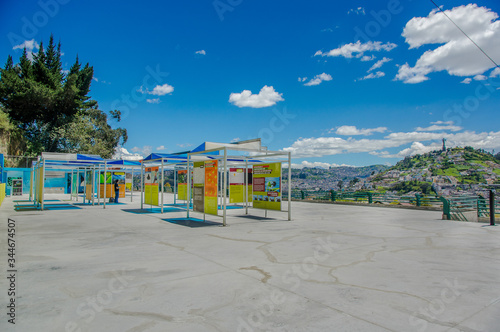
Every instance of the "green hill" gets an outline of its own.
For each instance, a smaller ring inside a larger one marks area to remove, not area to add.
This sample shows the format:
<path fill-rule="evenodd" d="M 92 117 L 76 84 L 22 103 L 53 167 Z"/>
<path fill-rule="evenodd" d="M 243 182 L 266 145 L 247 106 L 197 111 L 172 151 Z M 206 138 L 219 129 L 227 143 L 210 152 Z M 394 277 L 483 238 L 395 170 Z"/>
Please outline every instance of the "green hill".
<path fill-rule="evenodd" d="M 372 178 L 371 182 L 379 186 L 384 186 L 401 192 L 410 191 L 417 191 L 420 187 L 424 193 L 429 190 L 430 185 L 442 187 L 452 185 L 458 186 L 463 185 L 473 185 L 500 184 L 500 154 L 495 155 L 480 149 L 475 149 L 471 147 L 457 148 L 450 148 L 445 151 L 434 151 L 424 154 L 404 158 L 394 166 Z"/>

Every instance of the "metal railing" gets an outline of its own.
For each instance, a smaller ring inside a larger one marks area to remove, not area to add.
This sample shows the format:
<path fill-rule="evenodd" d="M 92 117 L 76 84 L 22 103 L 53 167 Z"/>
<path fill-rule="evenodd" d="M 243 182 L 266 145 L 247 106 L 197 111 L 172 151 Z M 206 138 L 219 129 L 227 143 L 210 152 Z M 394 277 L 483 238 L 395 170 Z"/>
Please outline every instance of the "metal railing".
<path fill-rule="evenodd" d="M 378 204 L 401 205 L 424 206 L 428 206 L 441 207 L 443 203 L 437 196 L 429 195 L 422 195 L 418 194 L 412 195 L 398 195 L 387 193 L 357 192 L 337 192 L 332 190 L 328 191 L 322 190 L 304 190 L 296 189 L 292 191 L 292 198 L 296 200 L 313 201 L 349 202 L 364 204 Z"/>

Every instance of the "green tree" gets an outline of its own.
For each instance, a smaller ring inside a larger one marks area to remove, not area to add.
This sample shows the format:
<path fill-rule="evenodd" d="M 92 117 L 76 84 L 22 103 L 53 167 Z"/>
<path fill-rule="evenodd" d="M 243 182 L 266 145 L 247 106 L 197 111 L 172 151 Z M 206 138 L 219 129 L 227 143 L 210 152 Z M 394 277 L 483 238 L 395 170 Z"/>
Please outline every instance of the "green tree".
<path fill-rule="evenodd" d="M 97 101 L 93 100 L 88 96 L 93 76 L 93 67 L 87 63 L 83 67 L 77 56 L 75 62 L 67 73 L 62 70 L 61 53 L 61 43 L 55 44 L 52 34 L 46 51 L 41 41 L 38 54 L 34 54 L 31 61 L 25 48 L 18 64 L 14 64 L 11 56 L 9 56 L 4 68 L 0 69 L 0 103 L 17 128 L 22 130 L 27 141 L 27 155 L 37 155 L 44 151 L 51 152 L 69 152 L 92 153 L 110 157 L 115 148 L 120 142 L 125 143 L 127 138 L 126 130 L 122 128 L 113 129 L 107 124 L 107 114 L 98 109 Z M 110 115 L 117 120 L 120 120 L 120 111 L 115 111 Z"/>

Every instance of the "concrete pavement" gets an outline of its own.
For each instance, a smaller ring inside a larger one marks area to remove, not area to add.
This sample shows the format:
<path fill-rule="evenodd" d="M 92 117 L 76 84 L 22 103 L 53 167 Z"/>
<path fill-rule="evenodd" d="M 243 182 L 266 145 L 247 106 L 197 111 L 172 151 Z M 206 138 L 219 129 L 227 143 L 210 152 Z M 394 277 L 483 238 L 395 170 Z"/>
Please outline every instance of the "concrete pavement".
<path fill-rule="evenodd" d="M 442 212 L 293 202 L 293 222 L 286 221 L 287 213 L 269 212 L 267 220 L 262 210 L 250 210 L 251 216 L 245 216 L 242 209 L 228 210 L 228 227 L 220 227 L 221 218 L 207 216 L 207 224 L 183 220 L 186 212 L 169 207 L 166 213 L 138 213 L 139 203 L 121 199 L 126 204 L 101 206 L 77 206 L 71 209 L 14 212 L 12 198 L 6 198 L 0 210 L 2 315 L 0 330 L 29 331 L 366 331 L 499 331 L 500 322 L 500 228 L 482 224 L 440 220 Z M 7 225 L 8 217 L 15 221 L 16 256 L 16 325 L 8 322 Z M 166 201 L 171 202 L 172 196 L 165 195 Z M 195 212 L 191 217 L 204 218 Z M 54 199 L 66 197 L 53 195 Z"/>

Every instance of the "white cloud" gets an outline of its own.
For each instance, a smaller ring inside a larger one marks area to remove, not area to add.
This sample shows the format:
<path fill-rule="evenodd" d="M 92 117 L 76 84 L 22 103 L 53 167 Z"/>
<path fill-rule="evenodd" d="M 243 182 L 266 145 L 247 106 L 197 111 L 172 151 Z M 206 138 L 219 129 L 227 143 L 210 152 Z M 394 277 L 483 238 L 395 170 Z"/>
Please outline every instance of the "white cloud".
<path fill-rule="evenodd" d="M 126 160 L 141 160 L 144 158 L 143 155 L 136 153 L 131 153 L 126 149 L 120 146 L 119 146 L 115 148 L 115 151 L 112 157 L 112 159 Z"/>
<path fill-rule="evenodd" d="M 490 77 L 494 78 L 495 77 L 500 76 L 500 67 L 496 67 L 490 74 Z"/>
<path fill-rule="evenodd" d="M 131 150 L 131 151 L 137 153 L 135 154 L 139 154 L 143 156 L 147 156 L 151 154 L 153 149 L 153 147 L 151 146 L 147 146 L 148 145 L 142 147 L 133 147 Z"/>
<path fill-rule="evenodd" d="M 313 86 L 321 84 L 324 81 L 330 81 L 332 80 L 332 76 L 328 74 L 324 73 L 317 75 L 312 79 L 308 82 L 303 85 L 308 86 Z"/>
<path fill-rule="evenodd" d="M 161 102 L 159 98 L 155 98 L 153 99 L 146 99 L 147 102 L 153 104 L 159 104 Z"/>
<path fill-rule="evenodd" d="M 143 94 L 147 94 L 151 95 L 162 96 L 167 94 L 171 94 L 174 90 L 174 87 L 168 84 L 164 84 L 162 85 L 158 85 L 154 87 L 152 91 L 149 91 L 142 86 L 137 91 Z M 148 102 L 153 103 L 158 103 L 160 99 L 148 99 Z"/>
<path fill-rule="evenodd" d="M 471 78 L 465 78 L 464 80 L 459 83 L 467 84 L 470 84 L 472 80 Z"/>
<path fill-rule="evenodd" d="M 164 84 L 162 85 L 157 85 L 150 94 L 154 95 L 161 96 L 172 93 L 174 91 L 174 87 L 168 84 Z"/>
<path fill-rule="evenodd" d="M 26 48 L 27 54 L 28 60 L 29 58 L 32 62 L 33 60 L 33 56 L 32 52 L 36 49 L 38 50 L 39 48 L 39 44 L 33 39 L 31 40 L 26 40 L 22 43 L 13 47 L 14 51 L 16 49 L 22 49 Z"/>
<path fill-rule="evenodd" d="M 346 58 L 352 58 L 354 57 L 358 58 L 362 58 L 365 52 L 382 51 L 390 51 L 398 46 L 393 43 L 383 43 L 379 41 L 371 41 L 364 43 L 358 40 L 356 43 L 352 43 L 346 44 L 336 49 L 333 49 L 324 54 L 322 51 L 317 51 L 314 56 L 324 56 L 333 57 L 342 56 Z"/>
<path fill-rule="evenodd" d="M 155 149 L 158 151 L 165 150 L 166 149 L 164 145 L 160 145 L 162 146 L 159 146 Z"/>
<path fill-rule="evenodd" d="M 349 136 L 363 135 L 366 136 L 372 135 L 374 133 L 383 133 L 388 130 L 387 129 L 386 127 L 382 127 L 363 129 L 359 129 L 355 127 L 357 126 L 351 126 L 345 125 L 336 129 L 335 133 L 338 135 Z M 334 130 L 332 129 L 330 132 Z"/>
<path fill-rule="evenodd" d="M 303 161 L 299 164 L 291 164 L 291 168 L 296 169 L 302 169 L 306 167 L 309 168 L 320 168 L 327 169 L 331 167 L 338 167 L 345 166 L 352 167 L 354 166 L 344 164 L 338 165 L 340 164 L 331 163 L 319 162 L 315 162 Z"/>
<path fill-rule="evenodd" d="M 412 153 L 418 149 L 423 149 L 419 144 L 413 145 L 417 142 L 423 144 L 430 149 L 440 148 L 441 144 L 441 139 L 446 138 L 448 147 L 463 146 L 471 146 L 477 148 L 498 150 L 500 147 L 500 131 L 496 132 L 485 132 L 477 133 L 473 131 L 467 131 L 452 133 L 422 132 L 415 131 L 411 132 L 398 132 L 389 134 L 382 139 L 355 139 L 351 137 L 347 139 L 336 137 L 300 138 L 289 147 L 282 150 L 292 153 L 294 158 L 320 157 L 330 155 L 350 153 L 368 153 L 384 157 L 395 156 L 384 150 L 390 148 L 395 148 L 410 144 L 411 148 L 405 148 L 398 153 L 400 155 Z"/>
<path fill-rule="evenodd" d="M 365 9 L 362 7 L 359 7 L 351 9 L 346 13 L 348 14 L 355 13 L 353 14 L 361 15 L 365 15 L 366 13 L 365 14 Z"/>
<path fill-rule="evenodd" d="M 307 80 L 307 77 L 301 77 L 303 78 L 299 77 L 298 80 L 298 82 L 303 82 Z"/>
<path fill-rule="evenodd" d="M 230 141 L 230 143 L 234 143 L 239 141 L 242 140 L 238 137 L 234 138 Z"/>
<path fill-rule="evenodd" d="M 361 80 L 372 79 L 379 78 L 385 76 L 385 73 L 380 71 L 375 72 L 377 73 L 371 73 L 367 75 L 360 79 Z"/>
<path fill-rule="evenodd" d="M 181 143 L 183 144 L 178 144 L 176 145 L 182 148 L 187 148 L 192 146 L 192 144 L 188 143 Z"/>
<path fill-rule="evenodd" d="M 384 58 L 378 61 L 374 64 L 372 66 L 367 72 L 370 72 L 381 67 L 384 63 L 392 61 L 392 59 L 386 57 L 382 57 Z"/>
<path fill-rule="evenodd" d="M 418 127 L 414 129 L 417 131 L 447 131 L 445 130 L 454 131 L 459 131 L 463 129 L 462 127 L 454 125 L 453 121 L 449 121 L 445 122 L 441 121 L 436 121 L 438 122 L 433 122 L 432 121 L 431 126 L 425 127 Z"/>
<path fill-rule="evenodd" d="M 487 80 L 488 78 L 487 76 L 483 75 L 477 75 L 473 77 L 474 80 L 479 81 Z"/>
<path fill-rule="evenodd" d="M 196 51 L 195 54 L 206 55 L 206 51 L 204 50 L 198 50 L 200 51 Z"/>
<path fill-rule="evenodd" d="M 376 58 L 373 54 L 372 56 L 365 55 L 359 59 L 363 62 L 366 62 L 374 60 Z"/>
<path fill-rule="evenodd" d="M 229 102 L 241 108 L 243 107 L 260 108 L 267 107 L 275 105 L 278 101 L 283 101 L 282 94 L 275 91 L 273 86 L 269 86 L 266 85 L 260 90 L 259 94 L 254 94 L 249 90 L 244 90 L 240 93 L 231 93 L 230 95 Z"/>
<path fill-rule="evenodd" d="M 410 147 L 402 150 L 395 154 L 391 154 L 386 151 L 369 153 L 384 158 L 403 158 L 407 156 L 410 156 L 418 154 L 424 154 L 435 150 L 439 150 L 441 147 L 441 143 L 433 143 L 427 146 L 419 142 L 413 142 Z"/>
<path fill-rule="evenodd" d="M 408 83 L 419 83 L 428 79 L 427 75 L 432 72 L 445 71 L 450 75 L 461 76 L 468 76 L 481 74 L 495 66 L 479 49 L 453 25 L 444 14 L 435 9 L 426 17 L 414 17 L 406 25 L 402 34 L 411 49 L 430 44 L 442 44 L 433 50 L 426 50 L 417 61 L 413 68 L 406 64 L 399 67 L 399 72 L 395 79 Z M 500 21 L 497 21 L 498 14 L 485 7 L 479 7 L 475 4 L 467 4 L 444 12 L 459 26 L 493 59 L 500 59 L 500 48 L 496 46 L 500 44 Z"/>

